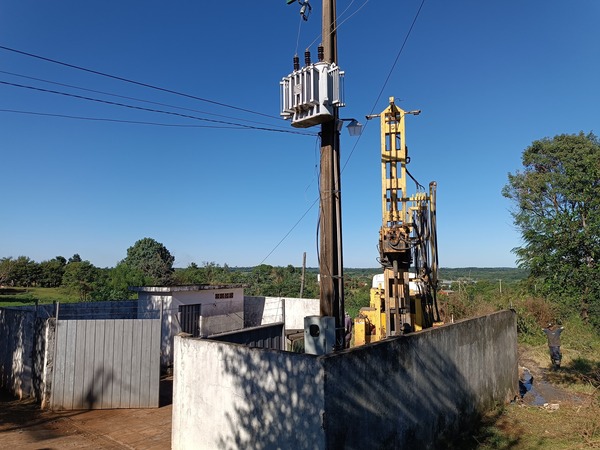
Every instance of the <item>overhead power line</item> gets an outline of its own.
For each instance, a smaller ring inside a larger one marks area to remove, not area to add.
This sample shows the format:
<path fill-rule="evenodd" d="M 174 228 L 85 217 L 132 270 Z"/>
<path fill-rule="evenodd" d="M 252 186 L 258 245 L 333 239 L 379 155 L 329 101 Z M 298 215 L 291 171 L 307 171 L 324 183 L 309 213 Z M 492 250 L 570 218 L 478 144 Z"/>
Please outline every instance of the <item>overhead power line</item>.
<path fill-rule="evenodd" d="M 422 0 L 422 1 L 416 14 L 407 33 L 403 42 L 389 71 L 387 76 L 377 97 L 371 110 L 370 114 L 372 114 L 375 109 L 380 98 L 388 83 L 391 76 L 407 42 L 410 36 L 418 18 L 426 0 Z"/>
<path fill-rule="evenodd" d="M 79 90 L 124 99 L 136 101 L 144 103 L 157 105 L 185 111 L 189 111 L 212 116 L 225 118 L 243 122 L 266 125 L 276 128 L 281 128 L 288 129 L 289 127 L 278 126 L 269 124 L 265 122 L 261 122 L 233 117 L 199 110 L 191 108 L 182 107 L 164 103 L 147 100 L 134 97 L 126 96 L 98 90 L 86 88 L 69 84 L 49 80 L 25 75 L 7 71 L 0 70 L 0 73 L 18 77 L 50 84 Z M 282 120 L 279 117 L 278 120 Z"/>
<path fill-rule="evenodd" d="M 369 115 L 373 114 L 373 112 L 377 106 L 382 94 L 386 87 L 398 61 L 412 32 L 417 20 L 426 0 L 422 0 L 419 8 L 414 18 L 408 31 L 392 65 L 385 80 L 379 93 L 374 103 Z M 347 158 L 343 165 L 341 171 L 342 169 L 342 173 L 349 162 L 363 134 L 361 133 L 355 143 Z M 369 121 L 368 120 L 363 129 L 363 133 L 368 125 Z"/>
<path fill-rule="evenodd" d="M 372 114 L 391 76 L 407 42 L 410 36 L 426 0 L 422 0 L 421 4 L 404 39 L 403 43 L 398 52 L 392 66 L 389 71 L 385 81 L 377 97 L 371 110 L 371 114 Z M 312 208 L 316 202 L 316 200 L 302 215 L 289 231 L 283 237 L 263 260 L 261 264 L 272 254 L 291 233 L 293 230 Z M 356 141 L 341 169 L 342 173 L 350 160 L 363 134 L 361 133 Z M 349 19 L 367 4 L 369 0 L 366 0 L 356 11 L 339 24 L 337 25 L 336 30 L 344 22 Z M 311 45 L 314 44 L 315 40 Z"/>
<path fill-rule="evenodd" d="M 229 129 L 233 129 L 237 130 L 242 129 L 238 126 L 229 126 L 207 125 L 174 124 L 141 121 L 125 120 L 106 118 L 100 118 L 77 116 L 61 114 L 18 110 L 6 109 L 0 109 L 0 112 L 3 112 L 19 114 L 34 115 L 51 117 L 93 121 L 102 121 L 120 123 L 135 124 L 168 127 L 195 128 L 208 128 Z"/>
<path fill-rule="evenodd" d="M 126 104 L 107 100 L 93 98 L 70 93 L 52 90 L 31 86 L 24 85 L 0 80 L 0 84 L 49 93 L 100 103 L 128 108 L 138 110 L 175 116 L 214 123 L 237 126 L 237 127 L 249 129 L 303 135 L 314 136 L 314 133 L 307 133 L 288 130 L 267 128 L 235 123 L 219 120 L 203 118 L 186 114 L 179 113 L 171 111 L 167 111 Z"/>
<path fill-rule="evenodd" d="M 239 107 L 188 94 L 166 88 L 121 77 L 71 64 L 45 57 L 27 52 L 0 45 L 0 49 L 12 52 L 37 59 L 90 73 L 109 78 L 132 84 L 168 93 L 196 100 L 248 113 L 271 118 L 278 118 L 278 117 Z"/>

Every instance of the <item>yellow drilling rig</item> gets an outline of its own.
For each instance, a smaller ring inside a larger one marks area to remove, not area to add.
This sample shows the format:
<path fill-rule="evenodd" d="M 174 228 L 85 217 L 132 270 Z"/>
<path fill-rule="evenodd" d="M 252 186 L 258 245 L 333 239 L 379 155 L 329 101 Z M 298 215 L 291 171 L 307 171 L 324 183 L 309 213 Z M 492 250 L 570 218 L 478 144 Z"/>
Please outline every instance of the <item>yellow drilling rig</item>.
<path fill-rule="evenodd" d="M 354 345 L 361 345 L 386 338 L 431 327 L 440 322 L 436 296 L 438 263 L 436 225 L 436 182 L 430 182 L 428 192 L 417 181 L 406 168 L 410 161 L 405 140 L 405 115 L 418 115 L 420 111 L 405 111 L 395 105 L 393 96 L 389 105 L 379 116 L 381 125 L 382 220 L 379 239 L 379 260 L 383 269 L 383 275 L 374 277 L 370 297 L 370 306 L 362 308 L 354 323 Z M 415 183 L 415 193 L 409 195 L 407 189 L 407 176 Z"/>

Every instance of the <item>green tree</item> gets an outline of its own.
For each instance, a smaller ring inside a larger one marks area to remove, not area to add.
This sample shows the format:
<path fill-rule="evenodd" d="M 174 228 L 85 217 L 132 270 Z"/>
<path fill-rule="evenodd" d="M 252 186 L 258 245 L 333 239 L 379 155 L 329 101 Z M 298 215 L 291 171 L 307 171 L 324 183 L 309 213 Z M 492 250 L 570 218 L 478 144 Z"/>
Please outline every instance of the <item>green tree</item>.
<path fill-rule="evenodd" d="M 71 262 L 66 265 L 63 277 L 62 284 L 66 287 L 78 293 L 81 300 L 86 301 L 90 299 L 90 294 L 94 291 L 99 275 L 99 269 L 94 266 L 88 261 L 83 261 L 79 262 Z"/>
<path fill-rule="evenodd" d="M 213 262 L 204 262 L 202 267 L 200 267 L 195 263 L 192 262 L 186 269 L 177 269 L 174 274 L 174 283 L 183 285 L 202 284 L 213 284 L 211 285 L 231 283 L 232 281 L 229 268 L 226 263 L 223 267 Z"/>
<path fill-rule="evenodd" d="M 121 262 L 131 268 L 139 270 L 145 276 L 151 279 L 153 284 L 166 285 L 172 284 L 173 276 L 173 264 L 175 259 L 164 245 L 151 238 L 144 238 L 139 240 L 131 247 L 127 251 L 127 257 Z"/>
<path fill-rule="evenodd" d="M 51 260 L 41 262 L 40 267 L 41 271 L 40 284 L 43 287 L 58 287 L 61 285 L 64 272 L 66 264 L 66 258 L 58 256 Z"/>
<path fill-rule="evenodd" d="M 0 259 L 0 286 L 11 285 L 13 281 L 13 273 L 15 261 L 12 257 L 4 257 Z"/>
<path fill-rule="evenodd" d="M 75 253 L 70 259 L 69 257 L 68 263 L 78 262 L 82 262 L 82 260 L 79 254 Z"/>
<path fill-rule="evenodd" d="M 600 272 L 598 262 L 600 255 L 600 142 L 594 134 L 579 133 L 574 135 L 565 134 L 536 141 L 524 151 L 522 157 L 523 171 L 508 175 L 508 183 L 503 190 L 503 195 L 513 201 L 516 207 L 513 212 L 514 223 L 521 233 L 524 245 L 514 250 L 519 259 L 520 266 L 529 270 L 538 285 L 548 297 L 557 301 L 566 309 L 578 311 L 584 321 L 594 320 L 599 327 Z"/>
<path fill-rule="evenodd" d="M 39 264 L 25 256 L 19 256 L 13 263 L 11 279 L 13 285 L 18 286 L 29 287 L 37 285 L 41 277 L 41 269 Z"/>
<path fill-rule="evenodd" d="M 136 293 L 129 290 L 129 286 L 142 286 L 152 284 L 152 280 L 144 275 L 139 269 L 133 268 L 123 263 L 119 263 L 116 267 L 108 269 L 103 269 L 96 286 L 91 295 L 92 300 L 125 300 L 138 298 Z"/>

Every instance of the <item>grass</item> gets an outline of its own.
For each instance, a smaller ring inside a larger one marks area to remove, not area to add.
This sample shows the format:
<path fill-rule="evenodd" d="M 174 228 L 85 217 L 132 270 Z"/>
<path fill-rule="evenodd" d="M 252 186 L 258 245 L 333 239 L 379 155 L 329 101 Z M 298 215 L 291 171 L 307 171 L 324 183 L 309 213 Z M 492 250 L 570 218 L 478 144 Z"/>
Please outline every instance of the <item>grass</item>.
<path fill-rule="evenodd" d="M 18 306 L 31 305 L 35 304 L 36 300 L 41 304 L 48 304 L 56 301 L 64 303 L 80 302 L 78 295 L 73 294 L 62 288 L 0 288 L 0 307 L 9 306 Z"/>
<path fill-rule="evenodd" d="M 561 449 L 600 448 L 600 431 L 598 427 L 598 416 L 600 410 L 596 401 L 593 405 L 567 406 L 561 405 L 559 409 L 553 410 L 541 407 L 512 404 L 485 418 L 490 422 L 483 427 L 484 434 L 480 432 L 472 437 L 479 443 L 476 448 L 481 450 L 494 449 L 513 449 L 518 450 L 542 448 Z"/>

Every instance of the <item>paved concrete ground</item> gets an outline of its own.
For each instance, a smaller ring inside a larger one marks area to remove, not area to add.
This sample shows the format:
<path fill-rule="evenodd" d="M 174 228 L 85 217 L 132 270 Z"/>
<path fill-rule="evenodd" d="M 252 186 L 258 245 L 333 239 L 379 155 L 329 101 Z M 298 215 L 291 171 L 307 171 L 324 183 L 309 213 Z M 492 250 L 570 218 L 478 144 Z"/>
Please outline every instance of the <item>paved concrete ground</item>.
<path fill-rule="evenodd" d="M 96 449 L 169 449 L 171 444 L 171 417 L 172 379 L 161 380 L 161 407 L 150 409 L 126 409 L 52 412 L 39 410 L 39 405 L 30 400 L 19 401 L 0 394 L 0 449 L 67 449 L 71 448 Z"/>

